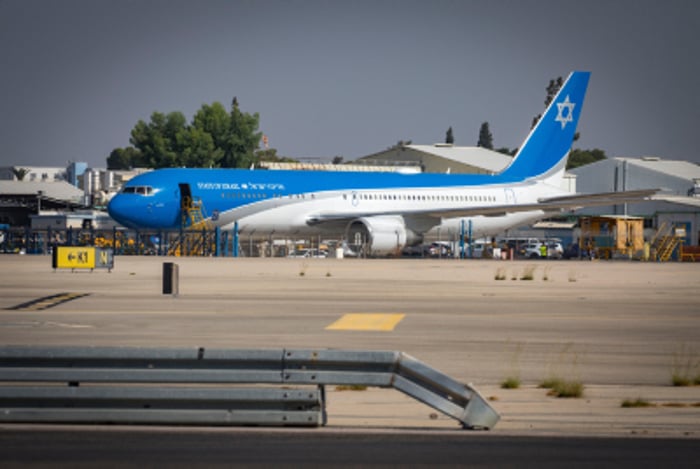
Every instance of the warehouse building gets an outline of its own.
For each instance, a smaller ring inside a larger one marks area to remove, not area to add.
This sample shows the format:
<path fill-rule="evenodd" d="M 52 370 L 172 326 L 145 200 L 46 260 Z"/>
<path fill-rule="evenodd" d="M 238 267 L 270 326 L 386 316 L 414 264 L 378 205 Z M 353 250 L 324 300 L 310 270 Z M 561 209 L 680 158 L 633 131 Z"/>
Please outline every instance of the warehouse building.
<path fill-rule="evenodd" d="M 660 194 L 654 197 L 654 201 L 641 203 L 613 205 L 604 207 L 593 207 L 580 210 L 578 214 L 601 215 L 632 216 L 644 217 L 652 225 L 648 228 L 659 228 L 665 225 L 671 225 L 685 229 L 684 245 L 698 245 L 700 226 L 700 166 L 687 161 L 666 160 L 656 157 L 631 158 L 616 157 L 603 160 L 571 170 L 576 176 L 578 191 L 582 193 L 607 192 L 655 188 L 660 189 Z"/>

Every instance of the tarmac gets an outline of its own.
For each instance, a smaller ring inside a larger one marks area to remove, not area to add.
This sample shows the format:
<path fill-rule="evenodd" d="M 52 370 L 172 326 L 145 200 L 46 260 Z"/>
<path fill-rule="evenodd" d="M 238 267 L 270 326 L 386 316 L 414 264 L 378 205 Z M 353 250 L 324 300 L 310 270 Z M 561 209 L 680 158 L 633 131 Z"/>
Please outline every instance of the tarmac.
<path fill-rule="evenodd" d="M 635 261 L 520 261 L 404 259 L 338 259 L 180 258 L 116 256 L 113 271 L 53 270 L 50 256 L 0 255 L 0 345 L 76 345 L 161 347 L 351 349 L 398 350 L 409 354 L 460 381 L 471 383 L 503 417 L 489 435 L 607 436 L 700 438 L 700 386 L 672 387 L 672 376 L 700 378 L 700 265 L 692 263 L 647 263 Z M 459 423 L 394 390 L 343 391 L 328 387 L 328 426 L 320 431 L 383 431 L 462 432 Z M 583 384 L 582 398 L 552 398 L 538 384 L 552 377 Z M 162 294 L 164 262 L 178 264 L 179 294 Z M 350 314 L 373 314 L 373 323 L 337 322 Z M 639 399 L 651 404 L 647 407 L 622 408 L 622 401 Z M 500 384 L 509 377 L 521 381 L 518 389 L 503 389 Z M 29 304 L 37 299 L 66 293 L 73 294 L 40 304 Z"/>

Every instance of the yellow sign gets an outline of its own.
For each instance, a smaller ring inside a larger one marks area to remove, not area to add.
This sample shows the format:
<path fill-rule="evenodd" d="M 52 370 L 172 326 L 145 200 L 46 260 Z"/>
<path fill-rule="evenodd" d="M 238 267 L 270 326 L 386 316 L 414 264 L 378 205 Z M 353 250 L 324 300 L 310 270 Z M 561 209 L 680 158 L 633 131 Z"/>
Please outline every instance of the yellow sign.
<path fill-rule="evenodd" d="M 87 269 L 104 268 L 111 269 L 113 266 L 113 252 L 111 249 L 90 247 L 83 246 L 79 247 L 71 246 L 59 246 L 55 248 L 53 255 L 53 268 Z"/>
<path fill-rule="evenodd" d="M 95 265 L 95 248 L 91 247 L 72 247 L 58 246 L 56 250 L 54 262 L 54 268 L 81 268 L 94 269 Z"/>

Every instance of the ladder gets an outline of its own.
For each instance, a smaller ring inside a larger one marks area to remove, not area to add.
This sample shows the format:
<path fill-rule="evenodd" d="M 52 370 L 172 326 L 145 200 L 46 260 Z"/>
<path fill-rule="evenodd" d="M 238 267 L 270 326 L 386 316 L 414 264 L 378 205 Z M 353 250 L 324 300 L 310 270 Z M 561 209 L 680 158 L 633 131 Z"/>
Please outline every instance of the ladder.
<path fill-rule="evenodd" d="M 183 233 L 172 243 L 168 251 L 168 255 L 181 256 L 203 256 L 207 254 L 207 250 L 213 253 L 212 243 L 214 242 L 212 235 L 213 225 L 211 221 L 205 217 L 205 213 L 203 205 L 200 199 L 193 200 L 191 197 L 184 197 L 181 206 L 182 225 L 184 229 Z"/>
<path fill-rule="evenodd" d="M 674 251 L 681 241 L 681 238 L 675 236 L 674 227 L 666 222 L 664 222 L 659 228 L 653 238 L 652 237 L 651 245 L 655 252 L 656 258 L 658 261 L 665 262 L 670 259 Z"/>

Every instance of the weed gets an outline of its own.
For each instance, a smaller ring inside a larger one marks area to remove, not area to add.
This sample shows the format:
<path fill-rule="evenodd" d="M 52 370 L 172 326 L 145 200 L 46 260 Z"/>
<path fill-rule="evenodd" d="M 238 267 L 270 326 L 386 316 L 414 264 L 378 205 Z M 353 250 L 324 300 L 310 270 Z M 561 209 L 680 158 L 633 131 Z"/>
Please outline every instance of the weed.
<path fill-rule="evenodd" d="M 549 279 L 549 273 L 551 270 L 551 266 L 547 266 L 544 268 L 543 281 L 548 281 Z"/>
<path fill-rule="evenodd" d="M 367 390 L 367 386 L 365 385 L 339 385 L 335 387 L 336 392 L 337 391 L 363 391 Z"/>
<path fill-rule="evenodd" d="M 671 380 L 673 386 L 683 386 L 700 385 L 700 360 L 694 350 L 682 344 L 679 351 L 673 353 Z"/>
<path fill-rule="evenodd" d="M 540 388 L 549 389 L 548 395 L 558 397 L 581 397 L 583 394 L 584 386 L 578 378 L 572 379 L 563 379 L 560 374 L 554 371 L 554 367 L 550 364 L 549 378 L 542 381 L 539 385 Z M 574 377 L 579 375 L 577 370 L 579 357 L 578 353 L 571 351 L 572 344 L 566 344 L 560 353 L 558 360 L 560 362 L 566 361 L 566 355 L 571 354 L 571 373 Z"/>
<path fill-rule="evenodd" d="M 330 278 L 331 276 L 332 278 L 332 275 L 330 271 L 329 270 L 326 274 L 326 277 Z"/>
<path fill-rule="evenodd" d="M 574 271 L 569 271 L 568 276 L 568 281 L 572 283 L 577 281 L 576 275 Z"/>
<path fill-rule="evenodd" d="M 520 378 L 518 377 L 507 377 L 501 384 L 501 388 L 504 389 L 516 389 L 520 387 L 521 383 Z"/>
<path fill-rule="evenodd" d="M 563 381 L 562 379 L 558 377 L 552 376 L 542 381 L 538 386 L 539 388 L 546 389 L 552 389 L 561 385 Z"/>
<path fill-rule="evenodd" d="M 651 407 L 655 407 L 656 405 L 640 397 L 634 400 L 626 399 L 621 403 L 621 407 L 626 408 L 636 408 Z"/>
<path fill-rule="evenodd" d="M 671 381 L 672 379 L 672 385 L 676 387 L 685 387 L 689 386 L 693 383 L 692 382 L 690 378 L 686 376 L 674 373 L 672 375 Z"/>
<path fill-rule="evenodd" d="M 308 268 L 308 264 L 307 262 L 303 262 L 300 267 L 299 276 L 302 277 L 306 275 L 306 271 Z"/>
<path fill-rule="evenodd" d="M 509 361 L 509 368 L 505 374 L 506 378 L 501 383 L 501 388 L 506 389 L 516 389 L 520 387 L 521 383 L 519 367 L 519 359 L 522 352 L 523 346 L 521 343 L 516 343 Z"/>
<path fill-rule="evenodd" d="M 506 278 L 506 272 L 504 268 L 498 268 L 496 273 L 494 277 L 495 280 L 500 281 L 505 280 Z"/>
<path fill-rule="evenodd" d="M 556 381 L 547 394 L 547 395 L 560 398 L 577 398 L 582 397 L 584 389 L 584 385 L 579 381 L 568 381 L 560 379 Z"/>
<path fill-rule="evenodd" d="M 536 268 L 536 266 L 527 266 L 523 271 L 522 275 L 520 276 L 520 280 L 529 281 L 535 280 L 534 279 L 534 275 Z"/>

